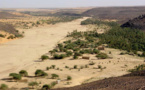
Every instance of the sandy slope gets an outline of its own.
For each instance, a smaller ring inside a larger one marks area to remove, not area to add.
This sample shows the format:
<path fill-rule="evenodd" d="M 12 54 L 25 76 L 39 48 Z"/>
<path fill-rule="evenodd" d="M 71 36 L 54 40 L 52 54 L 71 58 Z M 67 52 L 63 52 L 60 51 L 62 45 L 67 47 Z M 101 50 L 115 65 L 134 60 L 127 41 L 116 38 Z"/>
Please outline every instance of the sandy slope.
<path fill-rule="evenodd" d="M 66 36 L 68 32 L 72 32 L 72 31 L 77 29 L 82 31 L 86 30 L 86 27 L 80 25 L 80 22 L 87 18 L 82 18 L 84 19 L 79 19 L 71 22 L 65 23 L 60 23 L 56 25 L 48 26 L 39 27 L 35 28 L 25 31 L 25 37 L 21 39 L 19 39 L 5 43 L 0 45 L 0 67 L 1 65 L 0 72 L 0 78 L 7 77 L 10 72 L 14 72 L 18 71 L 23 68 L 26 67 L 27 67 L 33 64 L 35 60 L 39 60 L 38 59 L 41 55 L 46 53 L 53 48 L 58 41 L 62 39 Z"/>

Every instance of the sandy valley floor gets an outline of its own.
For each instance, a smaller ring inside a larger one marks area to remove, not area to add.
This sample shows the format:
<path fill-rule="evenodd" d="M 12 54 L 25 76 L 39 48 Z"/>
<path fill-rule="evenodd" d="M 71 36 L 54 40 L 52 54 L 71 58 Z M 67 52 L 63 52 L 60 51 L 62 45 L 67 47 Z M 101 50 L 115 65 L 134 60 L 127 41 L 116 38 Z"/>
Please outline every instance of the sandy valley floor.
<path fill-rule="evenodd" d="M 0 79 L 5 78 L 10 74 L 8 73 L 17 72 L 22 69 L 23 69 L 27 70 L 30 76 L 34 76 L 34 73 L 36 69 L 41 69 L 45 71 L 49 74 L 55 73 L 59 75 L 61 80 L 65 80 L 68 75 L 72 76 L 72 79 L 69 84 L 66 82 L 61 82 L 54 88 L 59 87 L 66 87 L 78 85 L 88 82 L 105 78 L 110 77 L 120 76 L 125 74 L 128 73 L 127 70 L 132 68 L 137 65 L 143 63 L 143 59 L 135 56 L 123 55 L 118 55 L 123 51 L 107 48 L 102 52 L 106 53 L 111 57 L 114 59 L 97 60 L 96 56 L 91 54 L 92 60 L 85 60 L 81 59 L 81 57 L 77 60 L 72 60 L 71 61 L 72 57 L 68 58 L 66 58 L 63 60 L 47 60 L 43 62 L 38 62 L 40 56 L 46 53 L 50 50 L 54 48 L 56 44 L 66 36 L 68 32 L 72 32 L 74 30 L 84 31 L 87 30 L 87 26 L 81 26 L 80 23 L 83 20 L 87 18 L 82 18 L 84 19 L 79 19 L 71 22 L 65 23 L 60 23 L 55 25 L 45 26 L 35 28 L 25 31 L 25 37 L 21 39 L 19 39 L 5 43 L 0 45 L 0 67 L 1 65 L 0 72 Z M 45 78 L 22 78 L 28 80 L 28 82 L 32 81 L 36 81 L 39 82 L 40 87 L 45 84 L 49 84 L 51 82 L 56 80 L 49 79 L 49 76 Z M 7 85 L 11 87 L 24 88 L 28 86 L 28 83 L 11 82 L 7 82 L 3 80 L 0 80 L 0 84 L 2 83 L 6 83 Z M 79 68 L 80 67 L 88 64 L 92 61 L 96 64 L 88 67 L 90 68 L 76 69 L 68 69 L 64 67 L 66 66 L 72 67 L 77 64 Z M 52 69 L 48 71 L 46 71 L 46 66 L 56 65 L 56 68 L 58 68 L 61 70 Z M 106 67 L 106 69 L 100 70 L 101 69 L 96 69 L 98 65 L 101 65 L 102 67 Z M 110 50 L 112 54 L 109 54 Z"/>

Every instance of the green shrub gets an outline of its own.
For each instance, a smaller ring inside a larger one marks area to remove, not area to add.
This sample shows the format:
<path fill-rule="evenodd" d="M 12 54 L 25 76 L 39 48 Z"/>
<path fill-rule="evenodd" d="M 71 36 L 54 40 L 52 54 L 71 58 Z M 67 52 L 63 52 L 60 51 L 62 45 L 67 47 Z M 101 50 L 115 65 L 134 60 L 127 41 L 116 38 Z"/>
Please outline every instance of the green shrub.
<path fill-rule="evenodd" d="M 1 84 L 0 87 L 1 90 L 8 90 L 8 86 L 5 84 Z"/>
<path fill-rule="evenodd" d="M 55 69 L 56 65 L 51 65 L 51 68 L 54 69 Z"/>
<path fill-rule="evenodd" d="M 51 87 L 54 87 L 57 83 L 56 82 L 52 82 L 51 85 Z"/>
<path fill-rule="evenodd" d="M 16 38 L 12 35 L 11 34 L 8 38 L 7 36 L 7 39 L 12 39 Z"/>
<path fill-rule="evenodd" d="M 68 57 L 72 55 L 73 53 L 71 51 L 67 51 L 66 54 Z"/>
<path fill-rule="evenodd" d="M 50 58 L 46 55 L 42 55 L 41 58 L 43 60 L 49 59 Z"/>
<path fill-rule="evenodd" d="M 63 59 L 67 56 L 64 54 L 59 54 L 61 55 L 56 54 L 52 57 L 55 59 Z"/>
<path fill-rule="evenodd" d="M 38 69 L 38 70 L 35 71 L 35 76 L 48 76 L 48 74 L 43 71 Z"/>
<path fill-rule="evenodd" d="M 0 34 L 0 37 L 6 37 L 2 34 Z"/>
<path fill-rule="evenodd" d="M 65 66 L 65 68 L 70 68 L 67 66 Z"/>
<path fill-rule="evenodd" d="M 51 86 L 47 84 L 45 84 L 44 86 L 43 84 L 42 90 L 46 90 L 51 89 Z"/>
<path fill-rule="evenodd" d="M 78 57 L 79 56 L 75 55 L 74 54 L 73 59 L 78 59 Z"/>
<path fill-rule="evenodd" d="M 49 70 L 51 68 L 47 67 L 46 66 L 46 70 Z"/>
<path fill-rule="evenodd" d="M 14 73 L 10 73 L 9 76 L 11 76 L 13 79 L 17 80 L 21 80 L 22 76 L 20 74 Z"/>
<path fill-rule="evenodd" d="M 26 70 L 22 70 L 18 73 L 22 76 L 28 76 L 28 72 Z"/>
<path fill-rule="evenodd" d="M 95 49 L 93 49 L 93 53 L 98 54 L 99 52 L 99 50 Z"/>
<path fill-rule="evenodd" d="M 58 78 L 60 76 L 56 74 L 52 74 L 51 73 L 52 79 Z"/>
<path fill-rule="evenodd" d="M 77 65 L 74 65 L 74 69 L 77 69 Z"/>
<path fill-rule="evenodd" d="M 79 52 L 75 52 L 74 55 L 77 56 L 81 56 L 83 55 Z"/>
<path fill-rule="evenodd" d="M 28 84 L 30 87 L 31 85 L 33 89 L 35 85 L 36 86 L 39 84 L 36 82 L 29 82 Z"/>
<path fill-rule="evenodd" d="M 67 79 L 68 81 L 73 79 L 72 78 L 71 76 L 67 76 Z"/>
<path fill-rule="evenodd" d="M 103 67 L 100 65 L 98 65 L 98 69 L 101 69 Z"/>
<path fill-rule="evenodd" d="M 104 59 L 108 58 L 108 55 L 104 53 L 100 53 L 97 55 L 95 56 L 100 59 Z"/>

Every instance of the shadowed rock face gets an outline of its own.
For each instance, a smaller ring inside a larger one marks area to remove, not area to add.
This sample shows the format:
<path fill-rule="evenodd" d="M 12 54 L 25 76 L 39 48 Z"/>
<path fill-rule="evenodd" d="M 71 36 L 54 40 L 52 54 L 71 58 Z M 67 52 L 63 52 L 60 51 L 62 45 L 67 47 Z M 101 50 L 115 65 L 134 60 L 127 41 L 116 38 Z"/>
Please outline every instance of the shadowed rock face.
<path fill-rule="evenodd" d="M 55 90 L 145 90 L 145 69 L 144 71 L 140 71 L 129 74 L 119 77 L 115 77 L 106 79 L 93 82 L 86 84 L 73 87 L 68 88 L 64 88 L 54 89 Z"/>
<path fill-rule="evenodd" d="M 144 30 L 145 32 L 145 15 L 140 15 L 140 16 L 135 18 L 131 20 L 130 20 L 122 25 L 120 26 L 123 27 L 128 27 L 138 29 Z"/>

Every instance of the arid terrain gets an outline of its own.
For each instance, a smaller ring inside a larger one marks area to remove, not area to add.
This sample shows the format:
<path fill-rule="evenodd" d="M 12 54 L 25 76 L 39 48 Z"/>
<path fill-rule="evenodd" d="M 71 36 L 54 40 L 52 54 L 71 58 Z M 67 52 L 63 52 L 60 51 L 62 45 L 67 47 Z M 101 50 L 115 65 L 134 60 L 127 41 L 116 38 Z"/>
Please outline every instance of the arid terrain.
<path fill-rule="evenodd" d="M 140 51 L 132 51 L 133 45 L 129 50 L 125 50 L 129 45 L 125 47 L 126 43 L 120 44 L 125 46 L 124 51 L 117 47 L 113 48 L 114 43 L 112 38 L 112 48 L 110 44 L 111 41 L 107 41 L 110 43 L 104 43 L 105 39 L 101 39 L 105 33 L 112 29 L 114 29 L 113 25 L 119 25 L 115 23 L 123 17 L 117 18 L 107 18 L 103 17 L 101 22 L 100 19 L 92 18 L 90 12 L 97 10 L 89 8 L 62 9 L 43 9 L 41 10 L 37 9 L 33 10 L 25 9 L 11 9 L 9 12 L 8 9 L 2 9 L 0 13 L 1 17 L 0 18 L 0 65 L 3 68 L 0 68 L 0 84 L 6 84 L 10 90 L 26 90 L 28 89 L 33 90 L 37 90 L 42 89 L 43 85 L 52 85 L 51 89 L 58 90 L 117 90 L 131 89 L 134 90 L 139 89 L 144 90 L 144 83 L 142 83 L 144 80 L 142 76 L 131 76 L 129 70 L 130 70 L 139 65 L 145 64 L 143 54 L 144 56 L 144 48 L 141 44 L 142 52 L 136 45 L 135 50 L 136 48 Z M 19 73 L 20 70 L 26 70 L 29 74 L 18 80 L 12 77 L 10 74 Z M 41 70 L 45 72 L 42 76 L 36 75 L 36 70 Z M 100 58 L 96 56 L 102 54 L 107 56 L 104 58 Z M 84 49 L 89 50 L 93 49 L 93 52 L 89 52 L 85 53 Z M 115 12 L 121 12 L 122 8 L 117 8 Z M 34 86 L 30 84 L 32 82 L 38 82 Z M 138 86 L 137 88 L 131 87 L 132 84 Z M 133 11 L 139 9 L 135 7 L 137 9 L 127 8 Z M 71 55 L 65 56 L 65 54 L 69 53 L 72 52 Z M 134 81 L 140 83 L 140 85 L 133 83 Z M 82 21 L 86 21 L 84 20 L 89 20 L 84 23 L 82 25 Z M 124 40 L 122 37 L 118 39 Z M 72 45 L 74 48 L 68 47 Z M 41 15 L 36 15 L 42 12 Z M 114 14 L 116 17 L 119 14 Z M 118 26 L 119 30 L 122 27 Z M 101 12 L 104 12 L 104 8 Z M 128 19 L 128 16 L 124 17 Z M 124 84 L 127 87 L 123 87 Z M 95 11 L 93 14 L 96 15 Z M 95 47 L 94 43 L 97 44 Z M 121 86 L 118 84 L 122 83 Z M 143 6 L 139 8 L 144 8 Z M 92 9 L 88 11 L 88 9 Z M 55 85 L 53 85 L 55 81 Z M 90 17 L 83 17 L 88 16 Z M 78 54 L 83 53 L 80 55 Z"/>

